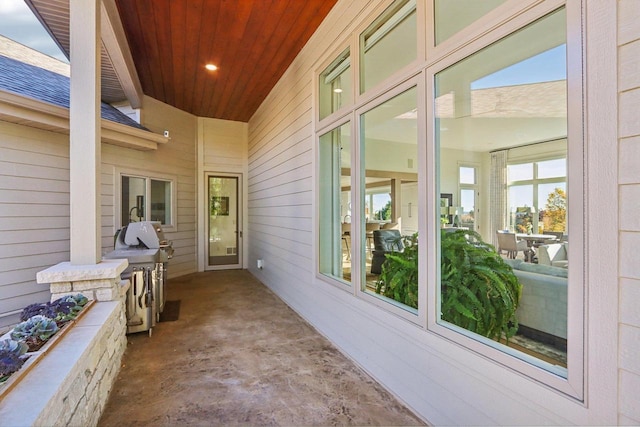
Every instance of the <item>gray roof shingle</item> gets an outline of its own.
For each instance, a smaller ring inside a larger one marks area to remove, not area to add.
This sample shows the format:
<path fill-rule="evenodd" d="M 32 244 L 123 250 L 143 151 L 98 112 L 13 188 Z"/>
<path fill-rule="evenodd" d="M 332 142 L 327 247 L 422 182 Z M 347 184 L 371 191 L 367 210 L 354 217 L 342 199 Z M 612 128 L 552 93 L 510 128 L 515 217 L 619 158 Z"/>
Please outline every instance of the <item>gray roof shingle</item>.
<path fill-rule="evenodd" d="M 65 108 L 69 108 L 70 102 L 70 79 L 65 76 L 0 55 L 0 89 L 22 95 Z M 144 130 L 148 130 L 114 107 L 102 101 L 101 106 L 101 117 L 110 121 Z"/>

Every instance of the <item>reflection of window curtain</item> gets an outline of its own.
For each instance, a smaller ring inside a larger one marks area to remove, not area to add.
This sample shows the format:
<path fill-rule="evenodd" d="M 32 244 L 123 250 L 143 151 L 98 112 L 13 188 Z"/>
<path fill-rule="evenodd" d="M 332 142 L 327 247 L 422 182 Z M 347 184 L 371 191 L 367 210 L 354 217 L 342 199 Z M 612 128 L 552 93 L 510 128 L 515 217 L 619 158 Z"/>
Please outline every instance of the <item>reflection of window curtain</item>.
<path fill-rule="evenodd" d="M 491 152 L 491 174 L 490 197 L 490 203 L 489 212 L 491 212 L 490 218 L 490 234 L 493 246 L 497 246 L 496 230 L 501 230 L 506 228 L 507 195 L 507 172 L 506 168 L 507 164 L 507 156 L 508 150 Z"/>

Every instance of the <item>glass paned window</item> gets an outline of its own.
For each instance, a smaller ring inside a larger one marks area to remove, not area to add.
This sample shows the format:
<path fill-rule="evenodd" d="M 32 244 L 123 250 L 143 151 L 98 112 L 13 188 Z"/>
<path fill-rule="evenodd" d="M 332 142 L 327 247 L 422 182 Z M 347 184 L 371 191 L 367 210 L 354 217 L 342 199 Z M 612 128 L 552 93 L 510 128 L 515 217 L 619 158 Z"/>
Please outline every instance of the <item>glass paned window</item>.
<path fill-rule="evenodd" d="M 121 224 L 124 226 L 132 222 L 146 221 L 146 211 L 145 207 L 146 199 L 146 186 L 147 180 L 144 178 L 125 176 L 121 176 Z"/>
<path fill-rule="evenodd" d="M 151 189 L 151 221 L 158 221 L 164 225 L 172 223 L 171 216 L 172 209 L 171 202 L 171 182 L 162 180 L 150 179 Z"/>
<path fill-rule="evenodd" d="M 547 226 L 561 228 L 566 222 L 567 185 L 566 180 L 567 130 L 566 37 L 566 12 L 560 9 L 449 67 L 435 75 L 436 154 L 439 188 L 451 188 L 449 171 L 457 162 L 470 160 L 479 165 L 477 183 L 486 183 L 490 201 L 482 211 L 491 227 L 479 231 L 442 229 L 439 235 L 439 323 L 478 341 L 515 356 L 562 377 L 567 377 L 567 315 L 568 247 L 561 234 L 545 233 Z M 467 204 L 471 197 L 461 192 L 461 204 Z M 499 152 L 506 162 L 492 162 Z M 506 170 L 491 170 L 500 166 Z"/>
<path fill-rule="evenodd" d="M 418 282 L 417 243 L 412 231 L 417 229 L 417 191 L 412 191 L 410 185 L 417 180 L 417 90 L 415 86 L 361 115 L 361 152 L 362 166 L 360 179 L 363 190 L 361 199 L 362 215 L 360 219 L 362 236 L 361 243 L 363 290 L 412 312 L 418 312 Z M 402 275 L 401 283 L 391 285 L 391 279 L 399 271 Z M 404 260 L 391 259 L 391 254 Z M 413 266 L 407 269 L 406 262 Z M 380 192 L 385 196 L 376 197 Z"/>
<path fill-rule="evenodd" d="M 507 0 L 434 0 L 435 29 L 435 37 L 437 45 L 470 24 L 477 20 Z"/>
<path fill-rule="evenodd" d="M 319 142 L 319 273 L 347 282 L 351 282 L 351 216 L 349 195 L 350 191 L 351 162 L 350 147 L 350 125 L 347 123 L 320 136 Z"/>
<path fill-rule="evenodd" d="M 152 178 L 148 176 L 136 176 L 120 174 L 120 226 L 125 226 L 131 222 L 148 221 L 158 221 L 164 226 L 175 226 L 173 193 L 174 191 L 174 181 L 170 179 L 166 179 Z"/>
<path fill-rule="evenodd" d="M 349 49 L 346 49 L 343 53 L 326 68 L 319 76 L 319 119 L 321 120 L 343 107 L 351 104 L 352 90 L 352 82 L 350 68 L 350 58 Z"/>
<path fill-rule="evenodd" d="M 361 60 L 360 65 L 360 94 L 365 92 L 413 61 L 417 59 L 417 37 L 416 4 L 415 0 L 395 1 L 384 14 L 370 25 L 360 37 Z"/>
<path fill-rule="evenodd" d="M 476 185 L 474 184 L 476 184 L 475 169 L 476 168 L 470 167 L 460 167 L 459 170 L 459 180 L 460 184 Z"/>
<path fill-rule="evenodd" d="M 537 178 L 542 179 L 548 178 L 567 177 L 566 158 L 537 162 Z"/>
<path fill-rule="evenodd" d="M 527 163 L 525 164 L 513 164 L 507 166 L 507 177 L 510 182 L 529 180 L 533 179 L 533 163 Z"/>

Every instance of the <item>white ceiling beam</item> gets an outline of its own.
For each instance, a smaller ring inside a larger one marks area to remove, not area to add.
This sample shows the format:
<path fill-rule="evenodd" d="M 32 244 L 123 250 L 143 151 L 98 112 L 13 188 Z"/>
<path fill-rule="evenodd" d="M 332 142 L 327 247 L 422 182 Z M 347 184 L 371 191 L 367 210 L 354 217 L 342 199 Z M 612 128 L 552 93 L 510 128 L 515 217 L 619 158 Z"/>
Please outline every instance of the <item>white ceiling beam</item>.
<path fill-rule="evenodd" d="M 140 81 L 138 77 L 133 59 L 128 44 L 115 2 L 114 0 L 102 0 L 101 5 L 101 36 L 103 45 L 116 73 L 123 90 L 129 102 L 133 108 L 140 108 L 142 104 L 143 93 Z"/>

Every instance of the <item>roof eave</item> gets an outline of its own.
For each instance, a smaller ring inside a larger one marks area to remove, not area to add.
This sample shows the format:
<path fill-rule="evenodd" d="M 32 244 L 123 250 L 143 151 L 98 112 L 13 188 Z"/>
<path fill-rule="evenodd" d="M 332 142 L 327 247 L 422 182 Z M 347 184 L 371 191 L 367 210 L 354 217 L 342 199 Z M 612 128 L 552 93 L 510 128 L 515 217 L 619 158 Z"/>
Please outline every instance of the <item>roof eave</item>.
<path fill-rule="evenodd" d="M 69 112 L 67 108 L 58 106 L 7 91 L 0 90 L 0 120 L 64 134 L 69 134 Z M 101 118 L 101 132 L 102 142 L 141 151 L 157 150 L 159 144 L 169 143 L 169 138 L 147 131 L 107 120 Z"/>

